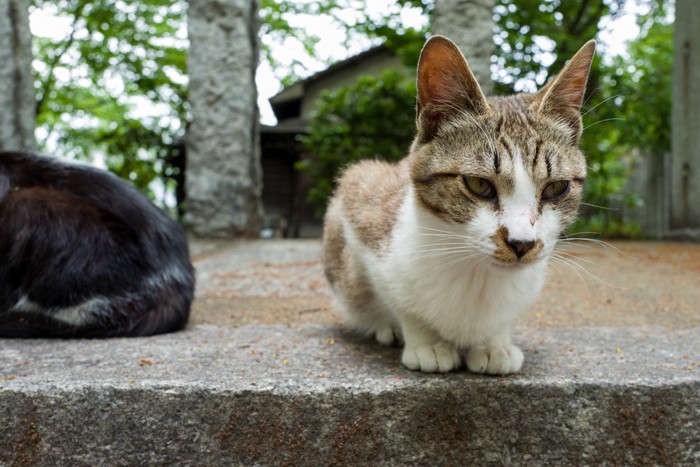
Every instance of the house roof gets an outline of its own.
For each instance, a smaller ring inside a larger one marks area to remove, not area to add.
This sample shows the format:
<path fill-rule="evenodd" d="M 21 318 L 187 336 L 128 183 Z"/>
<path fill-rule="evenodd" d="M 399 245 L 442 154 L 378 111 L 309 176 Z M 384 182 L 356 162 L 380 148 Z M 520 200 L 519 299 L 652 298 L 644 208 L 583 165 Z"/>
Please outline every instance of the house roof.
<path fill-rule="evenodd" d="M 282 104 L 302 98 L 304 93 L 304 89 L 308 84 L 341 72 L 356 65 L 366 59 L 390 50 L 387 45 L 381 44 L 344 60 L 335 63 L 325 69 L 295 83 L 287 87 L 269 99 L 270 103 L 274 109 L 276 105 Z"/>
<path fill-rule="evenodd" d="M 302 134 L 307 133 L 308 127 L 308 120 L 301 117 L 293 118 L 286 119 L 276 125 L 261 125 L 260 129 L 261 133 L 270 134 Z"/>

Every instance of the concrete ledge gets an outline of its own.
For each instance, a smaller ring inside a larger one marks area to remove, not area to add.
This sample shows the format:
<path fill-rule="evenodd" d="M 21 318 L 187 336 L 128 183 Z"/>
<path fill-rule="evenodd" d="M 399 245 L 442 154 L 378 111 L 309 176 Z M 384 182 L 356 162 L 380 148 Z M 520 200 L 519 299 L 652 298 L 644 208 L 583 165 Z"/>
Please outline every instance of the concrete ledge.
<path fill-rule="evenodd" d="M 483 377 L 464 372 L 445 375 L 423 375 L 400 367 L 398 350 L 358 340 L 331 326 L 246 326 L 238 328 L 198 325 L 178 334 L 146 338 L 91 341 L 3 340 L 0 344 L 0 465 L 232 465 L 269 464 L 310 465 L 345 464 L 559 464 L 699 464 L 700 455 L 700 328 L 673 330 L 657 327 L 525 328 L 516 336 L 527 357 L 522 374 L 506 378 Z"/>

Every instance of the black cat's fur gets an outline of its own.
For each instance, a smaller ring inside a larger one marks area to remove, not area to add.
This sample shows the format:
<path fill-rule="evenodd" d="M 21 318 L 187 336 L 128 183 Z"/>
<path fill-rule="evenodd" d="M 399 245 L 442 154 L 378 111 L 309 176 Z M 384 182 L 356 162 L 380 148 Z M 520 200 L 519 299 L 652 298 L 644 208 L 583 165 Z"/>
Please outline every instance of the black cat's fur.
<path fill-rule="evenodd" d="M 88 337 L 143 336 L 180 330 L 187 323 L 194 290 L 194 271 L 189 259 L 187 242 L 182 228 L 129 184 L 104 171 L 23 152 L 0 152 L 0 337 L 58 337 L 67 338 Z"/>

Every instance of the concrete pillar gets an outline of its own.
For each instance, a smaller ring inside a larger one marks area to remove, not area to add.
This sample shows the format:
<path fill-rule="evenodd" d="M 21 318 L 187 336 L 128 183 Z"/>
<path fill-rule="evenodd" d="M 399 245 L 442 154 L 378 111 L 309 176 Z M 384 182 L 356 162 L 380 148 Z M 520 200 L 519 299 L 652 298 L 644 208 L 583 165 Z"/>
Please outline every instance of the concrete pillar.
<path fill-rule="evenodd" d="M 671 229 L 700 229 L 700 110 L 700 45 L 700 3 L 696 0 L 676 0 L 676 13 L 674 37 L 674 60 L 672 102 L 672 172 L 671 195 Z"/>
<path fill-rule="evenodd" d="M 0 0 L 0 150 L 34 149 L 36 145 L 34 136 L 35 122 L 35 107 L 36 103 L 34 90 L 31 64 L 32 60 L 32 36 L 29 28 L 28 11 L 29 0 Z"/>
<path fill-rule="evenodd" d="M 259 130 L 255 73 L 258 60 L 258 0 L 189 0 L 188 27 L 190 44 L 188 66 L 190 80 L 189 92 L 192 120 L 187 134 L 186 207 L 186 219 L 189 227 L 196 235 L 212 237 L 258 236 L 262 217 Z"/>
<path fill-rule="evenodd" d="M 488 94 L 492 92 L 493 86 L 490 69 L 491 60 L 495 47 L 493 39 L 494 22 L 493 17 L 494 0 L 467 1 L 463 0 L 436 0 L 432 29 L 432 33 L 446 36 L 455 42 L 461 49 L 484 92 Z"/>

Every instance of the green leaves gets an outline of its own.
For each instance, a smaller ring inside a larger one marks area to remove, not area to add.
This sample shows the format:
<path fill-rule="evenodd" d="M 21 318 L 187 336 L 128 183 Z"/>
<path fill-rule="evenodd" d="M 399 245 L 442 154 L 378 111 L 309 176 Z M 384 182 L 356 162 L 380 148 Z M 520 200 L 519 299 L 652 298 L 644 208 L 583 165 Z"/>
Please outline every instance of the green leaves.
<path fill-rule="evenodd" d="M 403 72 L 389 69 L 378 77 L 362 76 L 355 85 L 324 92 L 319 99 L 316 112 L 310 121 L 309 134 L 301 138 L 304 147 L 312 156 L 298 164 L 298 168 L 306 172 L 315 183 L 309 194 L 309 201 L 316 206 L 317 213 L 321 215 L 334 188 L 335 180 L 343 168 L 356 161 L 368 158 L 395 161 L 406 155 L 415 131 L 415 81 Z"/>
<path fill-rule="evenodd" d="M 586 186 L 585 201 L 593 205 L 604 206 L 625 204 L 638 205 L 642 200 L 635 194 L 622 195 L 631 166 L 630 159 L 634 153 L 639 157 L 661 157 L 670 150 L 671 130 L 671 98 L 673 50 L 673 26 L 656 18 L 651 26 L 642 28 L 642 36 L 629 44 L 629 57 L 616 57 L 609 63 L 599 63 L 598 68 L 599 78 L 597 91 L 587 106 L 589 110 L 584 118 L 585 129 L 581 144 L 587 155 L 590 170 Z M 587 232 L 600 232 L 610 236 L 639 234 L 638 227 L 627 225 L 618 212 L 602 209 L 596 209 L 588 214 L 584 223 L 580 223 L 576 228 Z"/>
<path fill-rule="evenodd" d="M 556 72 L 562 69 L 566 61 L 587 41 L 595 37 L 599 30 L 599 26 L 603 18 L 612 17 L 620 13 L 626 0 L 586 0 L 578 2 L 555 0 L 497 0 L 494 16 L 497 26 L 494 38 L 498 49 L 496 60 L 499 71 L 497 80 L 499 92 L 510 92 L 523 90 L 516 85 L 522 80 L 544 84 Z"/>
<path fill-rule="evenodd" d="M 185 0 L 147 0 L 139 3 L 116 0 L 34 0 L 33 9 L 45 9 L 63 18 L 70 27 L 63 38 L 34 37 L 37 98 L 37 126 L 43 148 L 82 158 L 103 154 L 107 166 L 142 189 L 153 187 L 156 180 L 179 202 L 183 200 L 184 160 L 182 142 L 188 117 L 186 61 Z M 588 156 L 590 169 L 586 189 L 586 202 L 603 206 L 619 195 L 627 176 L 626 155 L 635 149 L 655 158 L 670 148 L 670 100 L 672 52 L 672 26 L 665 20 L 667 0 L 652 0 L 648 14 L 638 17 L 642 35 L 630 45 L 629 57 L 594 61 L 584 113 L 584 133 L 581 143 Z M 354 86 L 324 94 L 303 145 L 314 157 L 300 164 L 318 184 L 311 192 L 311 200 L 322 211 L 340 168 L 361 158 L 400 159 L 406 152 L 414 133 L 415 93 L 414 79 L 393 71 L 376 78 L 364 78 Z M 606 20 L 622 14 L 624 0 L 583 0 L 575 3 L 558 0 L 495 0 L 496 42 L 497 93 L 503 94 L 544 84 L 585 41 L 595 36 Z M 382 12 L 373 14 L 369 0 L 260 0 L 262 55 L 275 67 L 274 45 L 289 40 L 299 40 L 308 54 L 314 57 L 320 38 L 308 33 L 295 17 L 328 15 L 345 32 L 348 44 L 360 38 L 384 41 L 413 69 L 427 33 L 434 0 L 394 0 Z M 420 8 L 427 19 L 424 28 L 406 28 L 401 18 L 405 8 Z M 305 72 L 298 57 L 289 68 L 277 72 L 287 85 Z M 595 228 L 616 222 L 607 210 L 590 218 Z"/>
<path fill-rule="evenodd" d="M 172 187 L 183 168 L 184 161 L 174 163 L 165 156 L 177 150 L 178 141 L 183 137 L 187 119 L 186 88 L 185 1 L 149 0 L 144 2 L 67 0 L 58 1 L 34 0 L 33 9 L 45 9 L 66 20 L 70 27 L 64 38 L 56 40 L 46 37 L 34 37 L 37 98 L 37 125 L 44 137 L 39 143 L 43 150 L 51 150 L 55 145 L 62 154 L 80 158 L 91 158 L 96 154 L 104 155 L 106 166 L 118 175 L 129 180 L 142 190 L 149 191 L 154 180 L 159 178 L 165 187 Z"/>
<path fill-rule="evenodd" d="M 603 206 L 639 203 L 636 195 L 622 195 L 630 171 L 629 155 L 635 152 L 647 157 L 658 157 L 670 149 L 670 120 L 672 45 L 672 25 L 668 24 L 666 10 L 668 0 L 654 0 L 647 3 L 648 13 L 637 18 L 642 31 L 639 38 L 629 44 L 629 56 L 604 60 L 599 52 L 591 69 L 584 109 L 584 132 L 580 143 L 587 156 L 589 170 L 584 201 L 590 206 Z M 562 68 L 565 62 L 581 44 L 594 37 L 606 23 L 624 13 L 625 0 L 585 0 L 578 2 L 566 2 L 559 0 L 498 0 L 495 10 L 497 55 L 497 93 L 532 90 L 534 81 L 540 86 Z M 583 219 L 573 227 L 572 231 L 599 232 L 608 235 L 626 235 L 638 233 L 638 228 L 626 224 L 618 211 L 596 208 L 583 210 Z"/>

